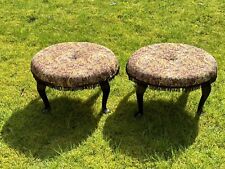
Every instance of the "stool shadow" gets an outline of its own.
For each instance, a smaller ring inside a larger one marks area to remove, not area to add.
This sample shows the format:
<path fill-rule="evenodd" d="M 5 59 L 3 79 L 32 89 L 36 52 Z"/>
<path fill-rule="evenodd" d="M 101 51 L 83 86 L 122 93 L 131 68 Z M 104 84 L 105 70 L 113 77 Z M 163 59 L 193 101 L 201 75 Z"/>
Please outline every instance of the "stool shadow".
<path fill-rule="evenodd" d="M 12 115 L 4 125 L 1 133 L 4 140 L 9 146 L 28 156 L 38 158 L 43 160 L 49 158 L 59 155 L 64 152 L 69 151 L 76 148 L 80 144 L 87 139 L 87 137 L 93 133 L 96 128 L 99 121 L 101 117 L 101 114 L 95 115 L 93 113 L 93 109 L 92 107 L 100 94 L 100 90 L 87 100 L 82 102 L 80 99 L 73 99 L 65 97 L 62 97 L 51 100 L 50 101 L 52 108 L 51 114 L 45 114 L 40 111 L 43 107 L 43 102 L 39 99 L 30 102 L 23 110 L 19 110 L 13 113 Z"/>
<path fill-rule="evenodd" d="M 167 160 L 171 158 L 175 155 L 178 155 L 194 142 L 196 137 L 198 133 L 198 118 L 192 116 L 185 110 L 185 106 L 187 102 L 188 97 L 188 93 L 184 93 L 178 98 L 177 102 L 160 100 L 145 100 L 144 105 L 144 113 L 143 117 L 137 119 L 133 117 L 136 109 L 137 111 L 137 106 L 136 102 L 128 101 L 129 97 L 134 93 L 130 93 L 125 96 L 118 106 L 114 114 L 113 114 L 107 118 L 103 131 L 104 137 L 109 143 L 112 150 L 116 152 L 120 152 L 140 160 L 146 160 L 156 161 L 160 159 Z"/>

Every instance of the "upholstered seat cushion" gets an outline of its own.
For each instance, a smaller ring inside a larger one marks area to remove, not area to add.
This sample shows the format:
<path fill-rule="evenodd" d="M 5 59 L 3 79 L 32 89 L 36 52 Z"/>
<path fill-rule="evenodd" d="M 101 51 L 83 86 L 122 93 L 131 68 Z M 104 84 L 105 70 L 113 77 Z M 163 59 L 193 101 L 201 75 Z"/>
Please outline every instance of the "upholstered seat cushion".
<path fill-rule="evenodd" d="M 33 58 L 31 64 L 31 70 L 33 74 L 36 79 L 47 83 L 54 87 L 73 88 L 87 86 L 95 85 L 102 81 L 109 80 L 115 76 L 118 72 L 119 67 L 118 62 L 115 56 L 112 51 L 103 46 L 92 43 L 84 42 L 68 42 L 54 45 L 46 48 L 37 53 Z"/>
<path fill-rule="evenodd" d="M 127 64 L 127 72 L 131 80 L 145 83 L 151 86 L 173 88 L 183 88 L 197 86 L 205 82 L 211 81 L 212 82 L 216 80 L 217 74 L 217 64 L 215 59 L 209 54 L 203 50 L 199 48 L 192 46 L 184 44 L 168 43 L 163 43 L 159 44 L 156 44 L 144 47 L 135 52 L 129 60 Z"/>

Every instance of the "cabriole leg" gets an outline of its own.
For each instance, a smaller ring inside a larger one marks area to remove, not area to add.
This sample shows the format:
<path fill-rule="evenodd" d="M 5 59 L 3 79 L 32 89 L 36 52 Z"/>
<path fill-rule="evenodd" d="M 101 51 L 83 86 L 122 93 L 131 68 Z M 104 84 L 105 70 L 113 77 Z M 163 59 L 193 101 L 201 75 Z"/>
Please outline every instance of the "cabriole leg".
<path fill-rule="evenodd" d="M 135 117 L 142 116 L 143 114 L 143 96 L 146 90 L 147 86 L 148 85 L 143 85 L 137 84 L 136 89 L 136 93 L 138 108 L 138 112 L 135 113 Z"/>
<path fill-rule="evenodd" d="M 195 114 L 200 115 L 201 115 L 201 112 L 202 114 L 204 104 L 208 97 L 211 91 L 211 84 L 208 82 L 201 85 L 202 94 L 198 107 L 197 113 Z"/>
<path fill-rule="evenodd" d="M 50 106 L 47 96 L 45 91 L 46 87 L 47 86 L 37 81 L 37 90 L 44 103 L 45 107 L 43 111 L 45 111 L 45 112 L 50 110 L 51 109 Z"/>
<path fill-rule="evenodd" d="M 107 102 L 110 91 L 110 86 L 108 81 L 104 81 L 100 83 L 101 89 L 103 93 L 102 104 L 102 111 L 105 113 L 109 112 L 109 109 L 107 109 Z"/>

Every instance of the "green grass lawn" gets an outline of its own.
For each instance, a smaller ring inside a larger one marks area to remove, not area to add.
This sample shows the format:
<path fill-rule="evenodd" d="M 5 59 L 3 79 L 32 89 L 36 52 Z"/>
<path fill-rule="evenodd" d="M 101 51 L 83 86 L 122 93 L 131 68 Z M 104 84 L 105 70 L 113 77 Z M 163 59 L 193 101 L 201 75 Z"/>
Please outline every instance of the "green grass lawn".
<path fill-rule="evenodd" d="M 124 168 L 217 168 L 225 168 L 225 31 L 225 0 L 165 0 L 161 1 L 153 0 L 66 0 L 0 0 L 0 168 L 113 168 L 117 169 Z M 176 42 L 190 44 L 204 49 L 215 57 L 218 63 L 218 77 L 212 88 L 212 92 L 205 105 L 205 112 L 200 119 L 194 118 L 198 103 L 201 96 L 201 91 L 197 90 L 187 94 L 179 92 L 171 92 L 147 90 L 144 103 L 145 113 L 142 118 L 136 119 L 132 116 L 137 109 L 133 83 L 129 81 L 125 71 L 126 62 L 133 52 L 143 46 L 162 42 Z M 85 41 L 98 43 L 111 49 L 116 55 L 120 63 L 121 69 L 120 73 L 111 83 L 111 91 L 108 103 L 111 113 L 104 115 L 100 114 L 102 94 L 99 89 L 70 92 L 62 92 L 51 89 L 46 90 L 52 106 L 52 114 L 45 114 L 41 112 L 43 105 L 36 91 L 36 84 L 30 71 L 30 62 L 35 53 L 49 45 L 69 41 Z"/>

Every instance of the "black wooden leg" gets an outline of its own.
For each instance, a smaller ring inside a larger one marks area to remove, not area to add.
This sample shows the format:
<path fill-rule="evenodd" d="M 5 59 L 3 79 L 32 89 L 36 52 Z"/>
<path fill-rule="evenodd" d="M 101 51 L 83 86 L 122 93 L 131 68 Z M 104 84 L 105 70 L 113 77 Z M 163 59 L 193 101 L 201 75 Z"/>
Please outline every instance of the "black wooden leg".
<path fill-rule="evenodd" d="M 143 96 L 146 90 L 147 86 L 148 85 L 143 85 L 137 84 L 136 89 L 136 93 L 138 108 L 138 112 L 135 113 L 135 117 L 142 116 L 143 114 Z"/>
<path fill-rule="evenodd" d="M 37 82 L 37 90 L 44 103 L 45 107 L 44 110 L 45 112 L 50 110 L 50 105 L 45 91 L 46 87 L 47 86 L 41 83 Z"/>
<path fill-rule="evenodd" d="M 197 113 L 195 114 L 200 115 L 201 115 L 201 112 L 202 114 L 204 104 L 208 97 L 211 91 L 211 84 L 208 82 L 201 85 L 202 94 L 198 107 Z"/>
<path fill-rule="evenodd" d="M 109 109 L 107 109 L 107 105 L 106 107 L 108 98 L 110 91 L 110 86 L 108 81 L 104 81 L 100 83 L 101 88 L 103 93 L 102 104 L 102 111 L 105 113 L 109 112 Z"/>

